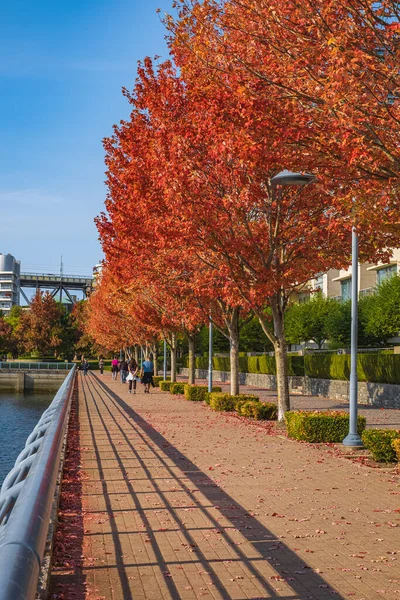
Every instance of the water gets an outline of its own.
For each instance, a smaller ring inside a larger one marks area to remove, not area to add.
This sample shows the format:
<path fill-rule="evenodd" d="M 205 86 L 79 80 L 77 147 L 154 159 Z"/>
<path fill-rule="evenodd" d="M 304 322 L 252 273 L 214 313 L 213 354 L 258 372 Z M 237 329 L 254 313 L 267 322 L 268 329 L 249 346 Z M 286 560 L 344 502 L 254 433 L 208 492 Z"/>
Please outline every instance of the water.
<path fill-rule="evenodd" d="M 54 398 L 55 393 L 20 393 L 6 392 L 2 391 L 0 394 L 0 486 L 8 473 L 13 466 L 18 455 L 24 447 L 27 438 L 39 420 L 42 414 Z"/>

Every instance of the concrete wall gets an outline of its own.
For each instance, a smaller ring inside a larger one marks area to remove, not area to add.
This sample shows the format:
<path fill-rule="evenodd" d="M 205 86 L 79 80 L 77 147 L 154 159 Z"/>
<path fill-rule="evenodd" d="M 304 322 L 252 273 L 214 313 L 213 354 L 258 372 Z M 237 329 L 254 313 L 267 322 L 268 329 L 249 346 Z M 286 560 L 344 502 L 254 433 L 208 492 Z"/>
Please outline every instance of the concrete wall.
<path fill-rule="evenodd" d="M 19 392 L 28 391 L 36 392 L 47 391 L 57 391 L 69 371 L 56 372 L 42 371 L 22 371 L 2 370 L 0 373 L 0 391 L 15 391 Z"/>
<path fill-rule="evenodd" d="M 300 392 L 306 395 L 317 396 L 345 401 L 349 401 L 349 381 L 318 379 L 296 376 L 298 377 L 289 377 L 289 387 L 290 391 Z M 358 382 L 358 402 L 361 404 L 367 404 L 382 407 L 400 409 L 400 385 Z M 240 384 L 269 389 L 276 390 L 276 377 L 271 375 L 248 373 L 240 373 Z M 213 381 L 229 382 L 230 378 L 230 372 L 213 371 Z M 207 370 L 196 370 L 196 376 L 202 379 L 206 379 L 208 374 Z M 179 370 L 183 376 L 188 376 L 188 369 L 184 368 Z"/>

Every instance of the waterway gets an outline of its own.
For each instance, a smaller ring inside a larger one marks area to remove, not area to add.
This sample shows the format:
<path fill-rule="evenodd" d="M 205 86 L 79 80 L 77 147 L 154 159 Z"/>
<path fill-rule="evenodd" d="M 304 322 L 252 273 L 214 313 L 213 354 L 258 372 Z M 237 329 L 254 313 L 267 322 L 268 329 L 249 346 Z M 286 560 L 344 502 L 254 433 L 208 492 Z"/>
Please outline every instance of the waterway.
<path fill-rule="evenodd" d="M 0 486 L 8 473 L 13 466 L 16 459 L 19 454 L 24 447 L 27 438 L 39 420 L 44 411 L 54 398 L 55 392 L 51 393 L 19 393 L 0 391 Z"/>

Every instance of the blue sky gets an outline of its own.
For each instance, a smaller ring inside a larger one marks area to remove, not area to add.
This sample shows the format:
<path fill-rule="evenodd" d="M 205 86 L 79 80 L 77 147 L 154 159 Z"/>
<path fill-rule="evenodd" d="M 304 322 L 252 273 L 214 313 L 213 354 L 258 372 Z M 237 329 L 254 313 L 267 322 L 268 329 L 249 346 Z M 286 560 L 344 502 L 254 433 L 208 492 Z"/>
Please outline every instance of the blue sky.
<path fill-rule="evenodd" d="M 62 254 L 65 273 L 89 273 L 102 255 L 93 219 L 102 210 L 105 197 L 103 138 L 111 134 L 113 124 L 129 116 L 129 107 L 121 92 L 122 85 L 132 89 L 138 61 L 146 56 L 167 58 L 168 52 L 164 39 L 165 31 L 156 10 L 171 12 L 172 0 L 73 0 L 56 2 L 48 0 L 4 0 L 0 5 L 1 36 L 0 41 L 0 252 L 11 253 L 22 262 L 22 270 L 43 272 L 58 271 Z"/>

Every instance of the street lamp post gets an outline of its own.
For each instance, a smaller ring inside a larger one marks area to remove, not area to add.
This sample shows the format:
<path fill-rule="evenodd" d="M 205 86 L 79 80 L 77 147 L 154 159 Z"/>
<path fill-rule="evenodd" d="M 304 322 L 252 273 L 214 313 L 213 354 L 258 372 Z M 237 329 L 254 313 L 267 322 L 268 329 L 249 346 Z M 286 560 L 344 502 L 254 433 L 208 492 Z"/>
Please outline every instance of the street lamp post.
<path fill-rule="evenodd" d="M 208 376 L 208 392 L 210 393 L 212 392 L 213 380 L 213 330 L 212 317 L 210 313 L 209 320 L 209 353 Z"/>
<path fill-rule="evenodd" d="M 351 294 L 351 359 L 350 382 L 349 410 L 350 414 L 349 425 L 349 432 L 343 441 L 344 446 L 358 448 L 363 447 L 363 443 L 357 431 L 358 409 L 357 403 L 358 399 L 357 351 L 358 343 L 358 237 L 354 225 L 352 231 L 352 271 Z"/>
<path fill-rule="evenodd" d="M 279 349 L 279 353 L 275 352 L 275 357 L 277 369 L 278 406 L 278 419 L 282 420 L 285 409 L 289 408 L 289 392 L 287 376 L 284 372 L 284 362 L 285 358 L 283 318 L 281 324 L 274 319 L 274 327 L 276 339 L 279 341 L 279 346 L 282 345 Z M 276 202 L 281 198 L 281 194 L 277 194 L 277 186 L 287 187 L 290 186 L 299 186 L 303 187 L 315 181 L 316 177 L 313 174 L 301 172 L 291 172 L 287 170 L 283 170 L 270 179 L 270 190 L 272 201 Z M 278 350 L 278 343 L 275 349 Z"/>

